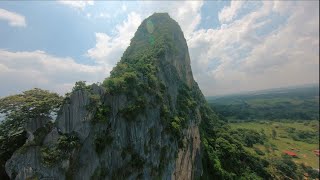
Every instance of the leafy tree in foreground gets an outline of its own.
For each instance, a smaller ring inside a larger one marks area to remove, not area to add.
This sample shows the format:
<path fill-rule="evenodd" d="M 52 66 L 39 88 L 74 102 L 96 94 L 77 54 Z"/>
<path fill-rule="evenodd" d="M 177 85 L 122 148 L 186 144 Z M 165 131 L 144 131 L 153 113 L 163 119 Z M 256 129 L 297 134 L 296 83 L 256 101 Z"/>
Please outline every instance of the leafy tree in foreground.
<path fill-rule="evenodd" d="M 52 93 L 46 90 L 39 89 L 35 87 L 34 89 L 26 91 L 21 94 L 14 95 L 10 96 L 0 99 L 0 113 L 5 114 L 6 118 L 13 118 L 18 116 L 22 116 L 28 118 L 34 118 L 42 116 L 50 117 L 51 113 L 56 112 L 62 101 L 62 97 L 56 93 Z"/>
<path fill-rule="evenodd" d="M 6 162 L 12 155 L 14 151 L 15 151 L 25 143 L 26 137 L 26 132 L 24 128 L 26 121 L 38 118 L 51 118 L 52 115 L 57 112 L 60 105 L 62 101 L 62 97 L 55 93 L 50 92 L 46 90 L 35 88 L 36 89 L 29 90 L 19 94 L 6 97 L 0 99 L 0 113 L 3 114 L 5 119 L 0 123 L 0 179 L 8 179 L 4 167 Z"/>
<path fill-rule="evenodd" d="M 75 84 L 75 85 L 72 90 L 73 92 L 79 90 L 84 90 L 89 89 L 89 86 L 86 85 L 86 81 L 77 81 Z"/>

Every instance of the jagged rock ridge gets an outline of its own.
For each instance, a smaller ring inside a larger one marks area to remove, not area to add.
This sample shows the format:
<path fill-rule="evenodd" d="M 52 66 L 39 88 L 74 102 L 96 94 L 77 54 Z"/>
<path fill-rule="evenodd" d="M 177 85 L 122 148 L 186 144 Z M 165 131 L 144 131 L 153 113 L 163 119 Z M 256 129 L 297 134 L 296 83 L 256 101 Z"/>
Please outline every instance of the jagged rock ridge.
<path fill-rule="evenodd" d="M 39 128 L 43 133 L 28 132 L 35 136 L 42 136 L 42 141 L 36 142 L 30 137 L 26 144 L 16 152 L 6 164 L 6 170 L 11 179 L 43 178 L 66 179 L 170 179 L 193 179 L 201 175 L 200 138 L 198 126 L 202 118 L 201 107 L 206 101 L 193 78 L 190 63 L 190 59 L 187 44 L 179 25 L 165 13 L 156 13 L 142 22 L 121 59 L 108 78 L 99 86 L 95 84 L 75 91 L 65 100 L 55 123 L 52 127 L 43 126 Z"/>

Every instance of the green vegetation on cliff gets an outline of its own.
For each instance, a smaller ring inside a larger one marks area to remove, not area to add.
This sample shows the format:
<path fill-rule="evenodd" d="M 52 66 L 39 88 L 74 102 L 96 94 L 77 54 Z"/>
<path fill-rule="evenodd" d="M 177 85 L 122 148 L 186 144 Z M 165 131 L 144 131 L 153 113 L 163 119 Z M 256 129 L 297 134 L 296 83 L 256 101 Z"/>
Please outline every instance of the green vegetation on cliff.
<path fill-rule="evenodd" d="M 171 112 L 170 107 L 170 95 L 164 93 L 167 88 L 163 82 L 159 79 L 158 74 L 161 68 L 164 68 L 161 61 L 164 61 L 165 57 L 165 53 L 177 53 L 177 42 L 175 42 L 171 33 L 181 30 L 177 24 L 166 14 L 158 14 L 160 15 L 155 14 L 152 19 L 145 20 L 136 32 L 135 36 L 131 41 L 130 45 L 117 65 L 110 73 L 110 77 L 106 78 L 102 84 L 106 89 L 107 93 L 114 95 L 124 94 L 130 99 L 130 104 L 119 112 L 128 120 L 134 120 L 139 113 L 143 112 L 146 107 L 159 104 L 162 104 L 161 111 L 161 115 L 168 131 L 172 133 L 179 141 L 182 137 L 182 129 L 186 127 L 187 115 L 188 117 L 195 105 L 195 102 L 189 93 L 190 90 L 184 83 L 176 82 L 177 84 L 181 84 L 177 101 L 178 107 L 177 112 Z M 161 24 L 161 26 L 152 27 L 152 29 L 145 28 L 144 24 L 148 25 L 153 24 Z M 180 80 L 178 76 L 171 78 L 177 81 Z M 152 96 L 154 98 L 145 98 L 148 96 Z M 153 41 L 150 42 L 150 37 Z"/>
<path fill-rule="evenodd" d="M 58 142 L 48 147 L 46 146 L 42 147 L 41 149 L 42 163 L 46 166 L 53 166 L 58 164 L 64 160 L 69 158 L 72 152 L 75 148 L 79 148 L 80 144 L 79 139 L 76 134 L 67 134 L 59 137 Z"/>

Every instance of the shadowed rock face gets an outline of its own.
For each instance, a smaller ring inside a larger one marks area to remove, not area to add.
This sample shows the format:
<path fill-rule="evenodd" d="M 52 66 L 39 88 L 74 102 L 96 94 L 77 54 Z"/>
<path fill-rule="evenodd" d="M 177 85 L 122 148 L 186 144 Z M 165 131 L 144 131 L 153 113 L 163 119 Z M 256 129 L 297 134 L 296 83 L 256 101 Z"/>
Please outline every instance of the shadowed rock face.
<path fill-rule="evenodd" d="M 65 179 L 150 179 L 158 178 L 163 179 L 192 179 L 201 176 L 200 139 L 198 125 L 201 121 L 200 106 L 205 100 L 192 75 L 190 60 L 187 44 L 180 27 L 167 13 L 156 13 L 142 22 L 124 55 L 119 63 L 112 72 L 110 77 L 103 86 L 91 85 L 89 90 L 79 90 L 72 93 L 69 99 L 62 107 L 53 128 L 46 134 L 42 143 L 26 145 L 20 150 L 16 152 L 6 164 L 6 170 L 9 176 L 14 179 L 25 179 L 33 177 L 42 178 Z M 127 73 L 137 78 L 127 80 L 123 75 Z M 155 69 L 153 74 L 149 72 L 143 72 L 148 68 Z M 126 91 L 119 91 L 122 87 L 126 87 Z M 150 63 L 150 67 L 144 66 L 146 62 Z M 127 84 L 115 85 L 123 82 Z"/>

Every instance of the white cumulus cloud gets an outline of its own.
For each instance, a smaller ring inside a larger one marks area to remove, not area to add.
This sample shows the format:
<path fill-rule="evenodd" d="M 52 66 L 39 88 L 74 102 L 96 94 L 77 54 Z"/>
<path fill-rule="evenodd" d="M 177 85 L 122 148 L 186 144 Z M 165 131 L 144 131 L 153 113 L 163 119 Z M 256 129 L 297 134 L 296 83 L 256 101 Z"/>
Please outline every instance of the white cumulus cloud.
<path fill-rule="evenodd" d="M 194 32 L 192 37 L 188 41 L 194 74 L 200 86 L 206 95 L 222 94 L 243 91 L 254 90 L 285 86 L 306 84 L 319 82 L 319 15 L 319 6 L 318 2 L 282 2 L 282 4 L 275 2 L 265 1 L 262 6 L 258 6 L 251 12 L 236 20 L 230 18 L 230 22 L 222 28 L 203 29 Z M 277 24 L 277 18 L 274 17 L 278 14 L 286 21 Z"/>
<path fill-rule="evenodd" d="M 238 11 L 240 10 L 244 3 L 244 1 L 238 1 L 235 0 L 231 1 L 231 2 L 230 6 L 226 6 L 219 12 L 218 16 L 219 20 L 221 23 L 225 23 L 229 22 L 235 17 L 236 17 Z"/>
<path fill-rule="evenodd" d="M 104 78 L 110 74 L 111 67 L 107 66 L 91 66 L 77 63 L 74 59 L 67 57 L 58 57 L 48 54 L 43 51 L 22 51 L 14 52 L 0 49 L 0 83 L 3 85 L 0 91 L 1 95 L 6 95 L 13 94 L 36 87 L 47 89 L 63 94 L 68 91 L 70 91 L 76 81 L 84 80 L 90 83 L 103 81 Z"/>
<path fill-rule="evenodd" d="M 26 27 L 27 26 L 26 22 L 25 17 L 17 13 L 9 11 L 4 9 L 0 9 L 0 20 L 2 20 L 7 21 L 10 26 L 22 27 Z"/>
<path fill-rule="evenodd" d="M 104 33 L 95 33 L 96 39 L 96 43 L 95 47 L 92 48 L 87 51 L 86 55 L 93 59 L 93 60 L 99 64 L 103 64 L 114 65 L 119 61 L 125 49 L 129 46 L 130 42 L 130 40 L 134 35 L 135 32 L 142 21 L 141 16 L 135 12 L 131 12 L 125 21 L 115 27 L 115 34 L 114 36 L 110 36 Z"/>

